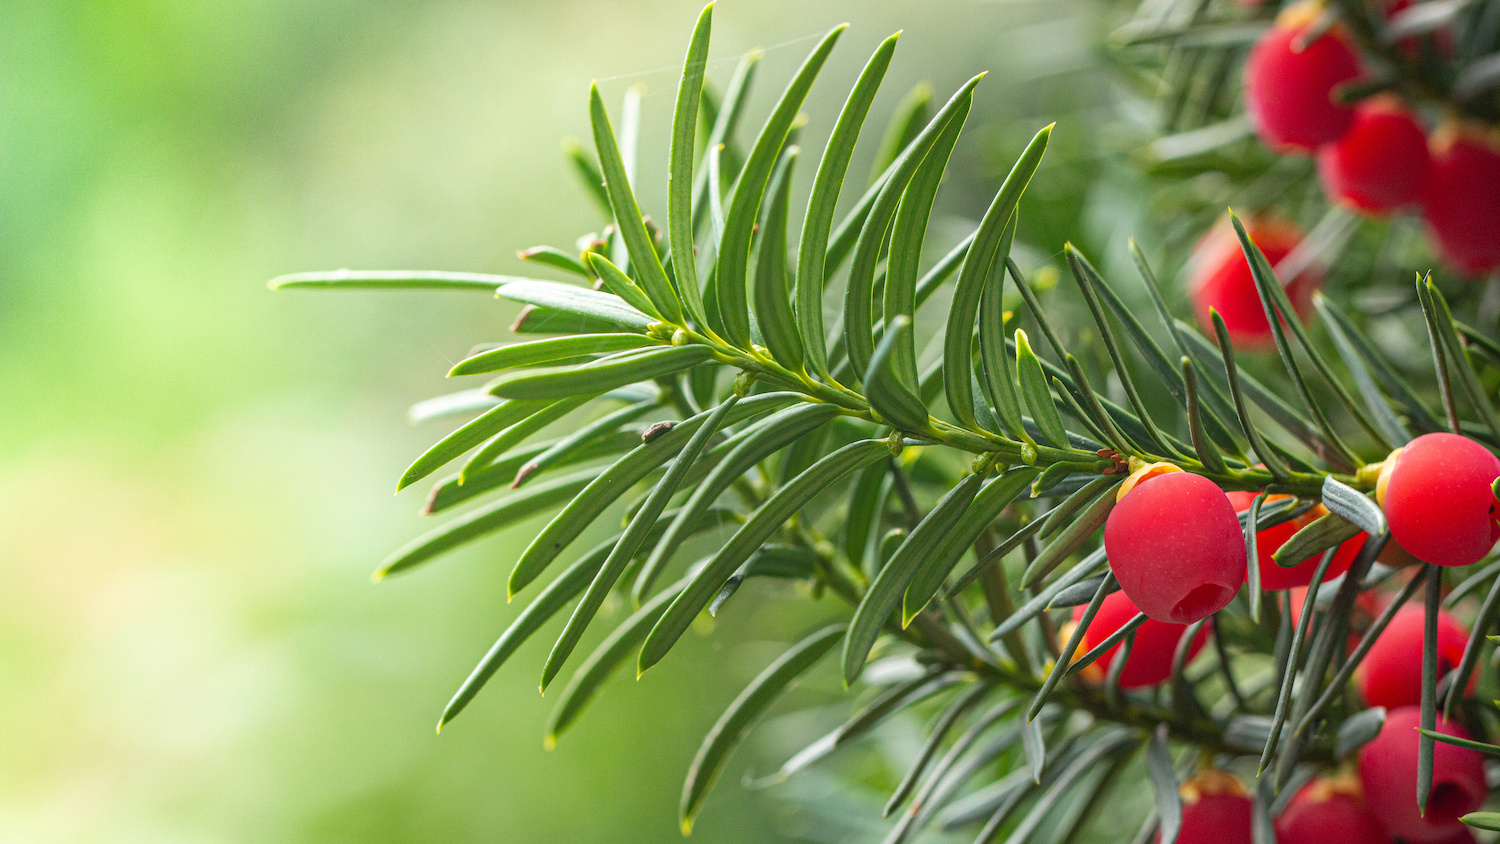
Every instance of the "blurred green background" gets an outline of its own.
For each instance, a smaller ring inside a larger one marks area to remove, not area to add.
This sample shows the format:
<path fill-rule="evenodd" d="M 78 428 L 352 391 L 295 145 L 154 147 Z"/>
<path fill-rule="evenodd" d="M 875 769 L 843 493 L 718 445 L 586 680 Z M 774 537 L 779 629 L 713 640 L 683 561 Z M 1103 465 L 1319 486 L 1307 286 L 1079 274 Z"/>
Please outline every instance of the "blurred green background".
<path fill-rule="evenodd" d="M 554 752 L 541 749 L 547 702 L 534 689 L 546 642 L 532 641 L 440 738 L 432 730 L 444 702 L 520 606 L 506 606 L 502 579 L 535 523 L 452 556 L 416 574 L 372 587 L 366 577 L 385 553 L 419 531 L 421 489 L 390 495 L 401 469 L 446 427 L 406 425 L 403 412 L 412 401 L 452 389 L 442 374 L 477 341 L 502 340 L 514 306 L 459 294 L 270 294 L 263 283 L 278 273 L 346 266 L 526 272 L 514 251 L 542 242 L 566 247 L 597 224 L 559 155 L 560 137 L 586 134 L 587 84 L 597 77 L 610 102 L 644 83 L 643 202 L 660 215 L 674 78 L 699 2 L 291 0 L 54 2 L 9 5 L 0 39 L 0 556 L 6 578 L 0 597 L 0 840 L 77 842 L 672 841 L 681 779 L 702 735 L 735 693 L 809 620 L 764 600 L 678 652 L 642 684 L 620 677 Z M 1043 123 L 1065 114 L 1039 196 L 1084 180 L 1099 137 L 1089 122 L 1115 98 L 1096 72 L 1103 28 L 1081 1 L 724 0 L 716 11 L 713 74 L 723 84 L 740 52 L 768 46 L 749 123 L 755 125 L 818 34 L 845 19 L 854 23 L 810 101 L 808 138 L 820 144 L 858 68 L 883 36 L 906 29 L 876 114 L 884 114 L 913 83 L 931 81 L 940 99 L 975 71 L 990 69 L 941 206 L 951 218 L 976 217 L 1015 151 Z M 743 771 L 768 771 L 849 707 L 830 684 L 798 693 L 829 708 L 768 723 L 737 755 L 694 833 L 696 841 L 850 840 L 881 831 L 873 797 L 837 791 L 822 775 L 760 791 L 738 787 Z M 847 803 L 864 830 L 827 820 Z M 910 724 L 884 740 L 909 749 L 916 732 Z M 1069 228 L 1085 211 L 1070 205 L 1054 223 Z M 877 126 L 852 172 L 865 173 Z M 1112 235 L 1117 218 L 1081 228 Z"/>

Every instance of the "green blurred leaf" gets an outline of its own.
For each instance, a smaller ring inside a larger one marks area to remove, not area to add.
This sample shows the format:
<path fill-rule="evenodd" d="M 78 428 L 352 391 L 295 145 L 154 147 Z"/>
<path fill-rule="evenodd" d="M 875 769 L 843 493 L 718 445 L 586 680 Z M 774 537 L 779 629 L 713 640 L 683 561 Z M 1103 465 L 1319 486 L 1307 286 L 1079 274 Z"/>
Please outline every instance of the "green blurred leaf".
<path fill-rule="evenodd" d="M 459 471 L 459 483 L 463 484 L 498 458 L 521 444 L 531 436 L 597 398 L 599 394 L 595 393 L 563 399 L 552 403 L 501 431 L 476 451 Z"/>
<path fill-rule="evenodd" d="M 333 271 L 297 273 L 278 276 L 267 283 L 271 290 L 310 288 L 371 289 L 440 289 L 491 292 L 506 284 L 527 280 L 509 276 L 460 272 L 426 271 L 361 271 L 343 269 Z"/>
<path fill-rule="evenodd" d="M 588 269 L 576 256 L 550 246 L 542 245 L 519 251 L 516 255 L 524 261 L 550 267 L 573 275 L 592 280 L 592 275 Z"/>
<path fill-rule="evenodd" d="M 741 692 L 709 732 L 692 764 L 685 783 L 680 810 L 680 820 L 683 834 L 690 834 L 695 819 L 729 755 L 755 721 L 781 692 L 832 648 L 843 632 L 844 626 L 840 624 L 824 628 L 795 645 L 770 665 Z"/>
<path fill-rule="evenodd" d="M 922 83 L 915 86 L 903 96 L 896 106 L 881 139 L 872 163 L 869 179 L 871 185 L 876 184 L 889 167 L 895 163 L 899 155 L 913 143 L 927 122 L 933 91 L 930 85 Z"/>

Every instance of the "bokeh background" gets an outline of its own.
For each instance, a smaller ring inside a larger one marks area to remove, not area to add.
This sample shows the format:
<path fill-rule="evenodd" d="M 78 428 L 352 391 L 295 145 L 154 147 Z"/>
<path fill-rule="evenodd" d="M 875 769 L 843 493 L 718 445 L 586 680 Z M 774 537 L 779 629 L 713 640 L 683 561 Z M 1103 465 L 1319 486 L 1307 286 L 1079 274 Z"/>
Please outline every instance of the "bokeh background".
<path fill-rule="evenodd" d="M 101 842 L 673 841 L 681 778 L 702 735 L 732 697 L 806 620 L 764 599 L 679 650 L 643 683 L 619 676 L 555 751 L 541 748 L 548 702 L 536 694 L 536 674 L 556 623 L 526 647 L 440 738 L 432 730 L 443 703 L 519 607 L 505 605 L 503 579 L 534 523 L 377 587 L 367 577 L 386 552 L 421 530 L 419 489 L 391 496 L 401 469 L 447 428 L 406 424 L 409 403 L 453 388 L 442 374 L 476 342 L 504 339 L 514 306 L 461 294 L 270 294 L 264 281 L 283 272 L 348 266 L 526 272 L 514 251 L 543 242 L 566 247 L 598 224 L 561 159 L 559 138 L 587 135 L 586 94 L 593 78 L 615 104 L 630 85 L 645 84 L 642 191 L 648 210 L 663 208 L 666 137 L 677 71 L 699 0 L 431 0 L 56 0 L 8 5 L 0 35 L 0 824 L 0 841 Z M 1017 149 L 1043 123 L 1062 118 L 1044 174 L 1034 184 L 1033 241 L 1055 250 L 1065 237 L 1104 241 L 1131 222 L 1119 213 L 1095 218 L 1076 199 L 1122 102 L 1100 71 L 1105 24 L 1086 0 L 722 0 L 716 14 L 712 74 L 723 84 L 741 52 L 768 47 L 748 125 L 753 127 L 818 34 L 842 20 L 853 23 L 810 100 L 808 138 L 821 140 L 869 50 L 894 29 L 905 30 L 877 115 L 922 80 L 942 97 L 977 70 L 990 69 L 942 200 L 945 232 L 979 213 Z M 780 787 L 742 789 L 742 774 L 767 771 L 849 708 L 832 686 L 797 692 L 828 711 L 773 720 L 738 753 L 693 836 L 703 842 L 852 840 L 880 831 L 873 800 L 819 772 Z M 852 173 L 863 173 L 879 127 L 873 123 Z M 910 724 L 883 741 L 915 743 Z"/>

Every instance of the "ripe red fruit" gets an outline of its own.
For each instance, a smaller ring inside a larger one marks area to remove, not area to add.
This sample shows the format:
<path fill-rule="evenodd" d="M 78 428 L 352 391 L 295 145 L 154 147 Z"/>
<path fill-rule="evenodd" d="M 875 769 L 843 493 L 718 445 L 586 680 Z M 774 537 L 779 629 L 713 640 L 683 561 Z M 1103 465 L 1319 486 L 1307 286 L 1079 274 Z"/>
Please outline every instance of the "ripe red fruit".
<path fill-rule="evenodd" d="M 1338 25 L 1299 49 L 1301 39 L 1320 13 L 1321 4 L 1306 1 L 1287 8 L 1251 50 L 1245 69 L 1245 101 L 1251 120 L 1263 142 L 1278 152 L 1311 152 L 1321 145 L 1338 140 L 1350 128 L 1355 110 L 1332 100 L 1335 87 L 1361 76 L 1360 56 Z"/>
<path fill-rule="evenodd" d="M 1321 148 L 1317 155 L 1318 173 L 1325 193 L 1332 199 L 1367 214 L 1382 215 L 1421 200 L 1430 164 L 1426 135 L 1413 113 L 1394 97 L 1381 97 L 1364 102 L 1357 107 L 1351 128 L 1340 139 Z"/>
<path fill-rule="evenodd" d="M 1422 682 L 1422 667 L 1426 614 L 1423 606 L 1409 605 L 1400 609 L 1366 655 L 1358 670 L 1358 683 L 1361 694 L 1367 704 L 1391 709 L 1419 705 Z M 1438 619 L 1438 641 L 1439 679 L 1459 665 L 1469 637 L 1467 631 L 1446 612 L 1440 611 Z"/>
<path fill-rule="evenodd" d="M 1432 785 L 1425 816 L 1419 813 L 1416 797 L 1416 784 L 1420 715 L 1419 707 L 1406 707 L 1390 711 L 1380 734 L 1360 750 L 1358 767 L 1367 807 L 1387 829 L 1415 844 L 1442 841 L 1464 830 L 1459 817 L 1480 808 L 1488 794 L 1482 757 L 1478 752 L 1440 742 L 1435 744 Z M 1463 727 L 1438 717 L 1437 730 L 1443 734 L 1471 738 Z"/>
<path fill-rule="evenodd" d="M 1500 474 L 1500 460 L 1475 441 L 1450 433 L 1430 433 L 1417 438 L 1387 459 L 1377 487 L 1377 496 L 1389 522 L 1392 537 L 1407 551 L 1425 562 L 1446 566 L 1468 566 L 1485 556 L 1500 537 L 1500 506 L 1490 486 Z"/>
<path fill-rule="evenodd" d="M 1464 126 L 1453 126 L 1439 131 L 1431 141 L 1431 167 L 1422 203 L 1429 235 L 1441 257 L 1459 271 L 1470 275 L 1481 275 L 1500 266 L 1500 142 L 1487 130 Z"/>
<path fill-rule="evenodd" d="M 1275 822 L 1276 844 L 1391 844 L 1393 839 L 1364 805 L 1358 781 L 1319 778 L 1306 785 L 1294 796 L 1281 816 Z"/>
<path fill-rule="evenodd" d="M 1149 619 L 1136 630 L 1132 647 L 1120 675 L 1120 686 L 1125 689 L 1154 686 L 1168 679 L 1176 650 L 1188 626 Z M 1077 655 L 1086 653 L 1131 620 L 1140 611 L 1123 592 L 1115 592 L 1105 598 L 1085 633 Z M 1085 670 L 1085 676 L 1100 682 L 1106 677 L 1123 645 L 1117 645 Z M 1205 644 L 1209 631 L 1204 626 L 1189 644 L 1189 661 L 1198 654 Z M 1073 620 L 1076 625 L 1087 608 L 1081 606 L 1074 609 Z"/>
<path fill-rule="evenodd" d="M 1326 508 L 1319 504 L 1301 516 L 1257 532 L 1257 563 L 1262 589 L 1270 591 L 1277 591 L 1310 585 L 1322 554 L 1314 554 L 1292 568 L 1283 568 L 1272 559 L 1272 555 L 1299 530 L 1327 513 Z M 1341 544 L 1329 566 L 1324 582 L 1331 580 L 1347 571 L 1364 545 L 1367 535 L 1362 532 Z M 1227 494 L 1237 512 L 1247 511 L 1255 497 L 1254 493 L 1236 491 Z M 1267 501 L 1280 497 L 1274 496 Z"/>
<path fill-rule="evenodd" d="M 1223 319 L 1232 341 L 1239 346 L 1264 347 L 1272 343 L 1272 333 L 1248 264 L 1232 225 L 1226 217 L 1207 232 L 1195 247 L 1188 264 L 1188 288 L 1199 323 L 1208 336 L 1214 336 L 1210 309 L 1217 311 Z M 1259 247 L 1273 267 L 1288 255 L 1303 238 L 1303 231 L 1293 223 L 1275 218 L 1242 218 L 1251 240 Z M 1312 296 L 1322 282 L 1321 268 L 1310 267 L 1292 279 L 1283 281 L 1287 295 L 1298 317 L 1305 320 L 1311 306 Z"/>
<path fill-rule="evenodd" d="M 1237 780 L 1227 773 L 1211 770 L 1198 775 L 1180 787 L 1182 802 L 1182 826 L 1177 840 L 1178 844 L 1253 844 L 1253 803 Z M 1159 833 L 1155 841 L 1161 842 Z"/>
<path fill-rule="evenodd" d="M 1122 487 L 1123 495 L 1110 514 L 1105 525 L 1104 544 L 1111 568 L 1128 598 L 1152 619 L 1182 624 L 1191 623 L 1219 611 L 1233 599 L 1244 579 L 1246 560 L 1238 519 L 1228 498 L 1214 483 L 1203 477 L 1178 471 L 1146 477 L 1132 488 Z"/>

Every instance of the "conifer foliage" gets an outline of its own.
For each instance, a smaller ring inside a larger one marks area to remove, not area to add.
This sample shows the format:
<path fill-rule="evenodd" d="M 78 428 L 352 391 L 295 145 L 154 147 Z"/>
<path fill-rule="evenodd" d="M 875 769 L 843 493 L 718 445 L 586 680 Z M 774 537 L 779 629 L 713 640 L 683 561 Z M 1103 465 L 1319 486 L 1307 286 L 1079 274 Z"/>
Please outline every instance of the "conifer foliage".
<path fill-rule="evenodd" d="M 539 672 L 543 690 L 569 671 L 546 732 L 555 743 L 617 670 L 648 676 L 705 613 L 718 614 L 750 580 L 779 579 L 807 584 L 785 598 L 838 604 L 836 623 L 805 631 L 728 705 L 687 772 L 680 819 L 688 832 L 731 753 L 786 688 L 805 675 L 832 672 L 860 700 L 849 719 L 783 765 L 791 778 L 904 711 L 930 718 L 924 743 L 885 805 L 893 843 L 933 828 L 966 830 L 980 841 L 1070 841 L 1096 818 L 1099 802 L 1149 780 L 1155 797 L 1134 841 L 1275 841 L 1276 830 L 1316 830 L 1334 810 L 1417 843 L 1499 824 L 1485 813 L 1484 739 L 1497 724 L 1486 665 L 1500 585 L 1495 554 L 1500 344 L 1456 317 L 1431 277 L 1416 277 L 1434 378 L 1412 382 L 1361 327 L 1361 315 L 1315 292 L 1295 304 L 1254 236 L 1232 211 L 1226 222 L 1255 292 L 1264 334 L 1239 354 L 1222 314 L 1205 306 L 1200 329 L 1174 314 L 1145 254 L 1131 242 L 1136 277 L 1107 280 L 1079 250 L 1064 245 L 1067 284 L 1043 291 L 1012 256 L 1023 194 L 1045 155 L 1053 127 L 1042 128 L 1015 162 L 974 231 L 946 256 L 922 258 L 933 203 L 983 77 L 962 84 L 934 113 L 898 112 L 868 188 L 851 185 L 850 162 L 898 43 L 883 41 L 854 82 L 825 146 L 815 154 L 799 145 L 801 106 L 845 28 L 835 28 L 813 48 L 746 147 L 738 143 L 755 60 L 746 58 L 721 96 L 705 79 L 713 6 L 692 31 L 673 115 L 664 227 L 642 213 L 632 186 L 634 138 L 621 138 L 597 86 L 588 99 L 595 152 L 569 151 L 608 227 L 574 251 L 541 245 L 520 255 L 553 281 L 465 272 L 311 272 L 274 279 L 273 288 L 440 289 L 522 302 L 515 342 L 479 348 L 449 373 L 485 383 L 417 406 L 422 417 L 473 416 L 415 460 L 399 484 L 433 483 L 424 511 L 447 521 L 389 556 L 378 579 L 417 569 L 455 548 L 544 513 L 550 518 L 516 560 L 507 589 L 524 607 L 450 700 L 439 726 L 458 716 L 517 649 L 557 617 L 562 624 Z M 632 608 L 589 653 L 575 653 L 613 593 Z M 1390 711 L 1360 697 L 1373 686 L 1419 693 Z M 1062 324 L 1046 296 L 1082 304 L 1087 324 Z M 1484 598 L 1466 630 L 1442 610 Z M 813 173 L 805 208 L 791 203 L 797 171 Z M 1401 607 L 1415 598 L 1425 620 L 1415 636 Z M 1420 665 L 1415 687 L 1392 680 Z M 1382 640 L 1395 618 L 1406 635 Z"/>

